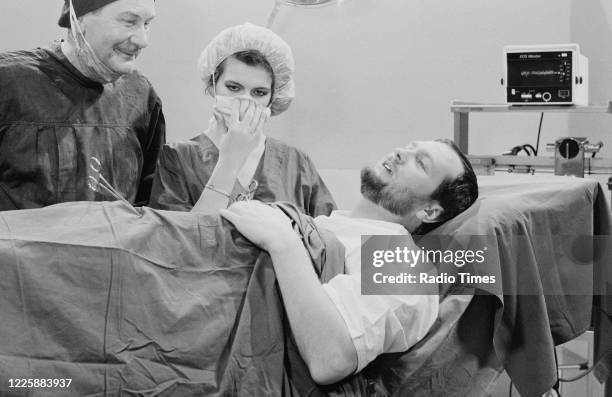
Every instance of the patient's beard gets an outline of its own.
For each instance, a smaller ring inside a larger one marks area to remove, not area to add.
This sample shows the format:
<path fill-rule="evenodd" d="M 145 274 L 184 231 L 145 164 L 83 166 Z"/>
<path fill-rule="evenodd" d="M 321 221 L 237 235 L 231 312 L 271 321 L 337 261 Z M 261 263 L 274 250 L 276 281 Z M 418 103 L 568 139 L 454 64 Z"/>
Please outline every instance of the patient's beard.
<path fill-rule="evenodd" d="M 386 210 L 398 216 L 404 216 L 411 210 L 416 203 L 412 194 L 408 191 L 394 192 L 388 183 L 382 180 L 376 173 L 372 167 L 366 166 L 361 171 L 361 193 L 366 199 L 380 206 Z"/>

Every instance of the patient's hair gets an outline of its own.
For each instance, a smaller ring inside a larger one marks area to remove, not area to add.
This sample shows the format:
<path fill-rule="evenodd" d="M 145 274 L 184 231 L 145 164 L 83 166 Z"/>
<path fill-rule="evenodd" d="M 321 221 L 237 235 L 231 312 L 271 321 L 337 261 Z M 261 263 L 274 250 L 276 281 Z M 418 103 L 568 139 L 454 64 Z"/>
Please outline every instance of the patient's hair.
<path fill-rule="evenodd" d="M 431 223 L 423 223 L 415 230 L 414 234 L 422 235 L 434 229 L 441 224 L 453 218 L 471 206 L 476 200 L 478 196 L 478 186 L 476 176 L 469 160 L 466 156 L 452 140 L 446 139 L 439 139 L 435 141 L 444 143 L 451 147 L 456 154 L 460 157 L 464 171 L 461 175 L 454 179 L 445 179 L 430 196 L 430 199 L 438 202 L 443 209 L 443 211 L 437 222 Z"/>
<path fill-rule="evenodd" d="M 217 84 L 219 79 L 222 75 L 224 73 L 226 60 L 230 58 L 233 58 L 249 66 L 263 68 L 268 73 L 272 81 L 270 102 L 274 96 L 275 78 L 272 66 L 270 64 L 263 54 L 256 50 L 246 50 L 244 51 L 240 51 L 233 54 L 217 65 L 214 73 L 208 80 L 206 90 L 210 95 L 214 95 L 213 88 L 213 77 L 214 79 L 214 84 Z"/>

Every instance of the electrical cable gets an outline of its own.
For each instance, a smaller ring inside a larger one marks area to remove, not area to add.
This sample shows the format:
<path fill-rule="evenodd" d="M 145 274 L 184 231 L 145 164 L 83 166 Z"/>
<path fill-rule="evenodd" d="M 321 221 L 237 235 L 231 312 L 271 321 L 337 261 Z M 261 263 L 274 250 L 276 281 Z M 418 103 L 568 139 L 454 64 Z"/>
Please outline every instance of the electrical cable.
<path fill-rule="evenodd" d="M 595 366 L 593 366 L 589 368 L 584 372 L 571 378 L 559 378 L 557 379 L 561 382 L 570 383 L 568 382 L 573 382 L 580 379 L 584 377 L 594 370 L 595 368 Z"/>
<path fill-rule="evenodd" d="M 509 150 L 502 152 L 502 155 L 509 155 L 514 156 L 518 154 L 521 150 L 525 150 L 524 149 L 523 147 L 519 145 L 520 146 L 515 146 Z"/>
<path fill-rule="evenodd" d="M 559 386 L 560 385 L 559 378 L 559 362 L 558 358 L 557 349 L 553 348 L 554 357 L 555 361 L 555 366 L 557 369 L 557 379 L 555 383 L 552 387 L 550 391 L 552 391 L 555 393 L 555 397 L 560 397 Z M 551 393 L 546 393 L 549 394 Z"/>
<path fill-rule="evenodd" d="M 587 364 L 583 364 L 586 365 L 586 371 L 574 377 L 570 378 L 564 378 L 558 377 L 558 382 L 570 383 L 580 379 L 584 377 L 594 370 L 595 366 L 594 364 L 590 369 Z M 557 352 L 556 348 L 554 351 L 555 361 L 558 368 Z M 579 369 L 584 369 L 582 364 Z"/>
<path fill-rule="evenodd" d="M 522 145 L 522 149 L 529 155 L 537 156 L 537 153 L 535 149 L 532 145 L 528 144 L 524 144 L 526 145 Z M 531 154 L 527 149 L 529 148 L 531 150 Z"/>
<path fill-rule="evenodd" d="M 537 141 L 536 140 L 535 156 L 539 155 L 538 154 L 539 146 L 541 131 L 544 113 L 545 112 L 541 112 L 541 113 L 538 130 Z"/>

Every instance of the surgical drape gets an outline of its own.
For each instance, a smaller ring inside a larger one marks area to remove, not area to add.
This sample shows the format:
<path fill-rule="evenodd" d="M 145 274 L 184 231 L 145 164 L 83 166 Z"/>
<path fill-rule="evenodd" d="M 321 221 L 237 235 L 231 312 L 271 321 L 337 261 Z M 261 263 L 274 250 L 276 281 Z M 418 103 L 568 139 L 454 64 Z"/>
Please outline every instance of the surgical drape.
<path fill-rule="evenodd" d="M 44 388 L 28 390 L 31 395 L 62 395 L 235 396 L 316 395 L 316 387 L 292 340 L 269 255 L 246 240 L 227 222 L 218 217 L 188 212 L 157 211 L 144 207 L 135 212 L 120 202 L 78 202 L 25 211 L 8 211 L 0 214 L 0 311 L 0 340 L 7 342 L 0 344 L 0 378 L 72 378 L 70 389 Z M 280 204 L 279 208 L 289 216 L 309 255 L 316 272 L 323 282 L 344 270 L 344 249 L 332 234 L 317 229 L 311 219 L 292 205 Z M 0 383 L 0 395 L 14 392 L 6 381 Z"/>

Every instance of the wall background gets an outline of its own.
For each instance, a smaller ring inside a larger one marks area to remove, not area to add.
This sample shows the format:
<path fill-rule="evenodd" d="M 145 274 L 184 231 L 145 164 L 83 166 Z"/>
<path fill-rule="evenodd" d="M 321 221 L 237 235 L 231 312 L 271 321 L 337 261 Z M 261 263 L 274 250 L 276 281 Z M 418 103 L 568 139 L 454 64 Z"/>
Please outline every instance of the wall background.
<path fill-rule="evenodd" d="M 501 103 L 504 95 L 499 85 L 502 67 L 502 47 L 510 44 L 579 42 L 590 63 L 591 103 L 604 104 L 612 94 L 612 4 L 607 0 L 429 0 L 343 0 L 339 4 L 311 9 L 284 6 L 280 9 L 272 28 L 289 42 L 295 52 L 297 97 L 289 111 L 271 121 L 269 134 L 305 150 L 321 169 L 352 169 L 378 159 L 390 149 L 415 139 L 452 138 L 452 115 L 448 108 L 452 99 Z M 224 27 L 248 21 L 264 25 L 274 4 L 274 0 L 157 0 L 158 17 L 153 26 L 151 46 L 141 55 L 141 69 L 150 78 L 164 102 L 169 141 L 186 139 L 204 130 L 210 115 L 211 100 L 203 96 L 195 65 L 199 54 L 209 40 Z M 56 23 L 63 0 L 0 0 L 0 51 L 35 47 L 64 34 Z M 497 154 L 517 144 L 530 143 L 535 145 L 540 114 L 473 114 L 470 119 L 470 153 Z M 605 115 L 585 115 L 545 114 L 540 147 L 564 135 L 588 136 L 592 141 L 602 139 L 607 146 L 600 155 L 612 157 L 612 117 Z"/>

